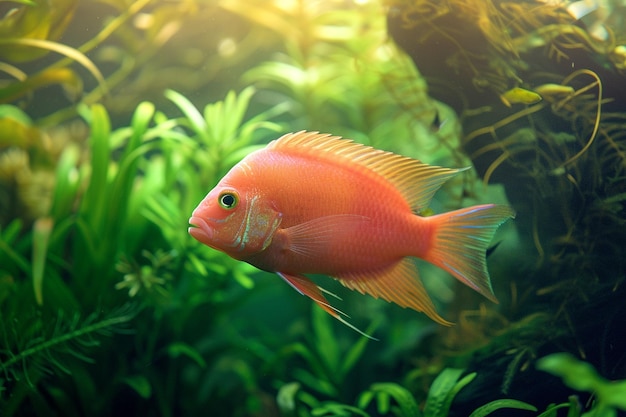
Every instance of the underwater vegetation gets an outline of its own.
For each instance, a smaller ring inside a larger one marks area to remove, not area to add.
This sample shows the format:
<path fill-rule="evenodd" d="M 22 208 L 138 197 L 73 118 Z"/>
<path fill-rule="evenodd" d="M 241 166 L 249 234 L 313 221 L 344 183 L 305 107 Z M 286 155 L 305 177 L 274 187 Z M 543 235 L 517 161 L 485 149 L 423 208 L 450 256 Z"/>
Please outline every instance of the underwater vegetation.
<path fill-rule="evenodd" d="M 598 2 L 601 7 L 586 13 L 566 3 L 537 1 L 309 1 L 223 0 L 217 1 L 21 0 L 0 2 L 0 416 L 209 415 L 250 416 L 616 416 L 625 412 L 626 350 L 624 332 L 625 182 L 624 6 L 618 2 Z M 381 341 L 375 342 L 342 326 L 276 278 L 202 246 L 187 235 L 188 217 L 203 197 L 235 163 L 287 131 L 320 130 L 448 168 L 473 167 L 448 182 L 429 209 L 442 212 L 496 199 L 516 209 L 515 229 L 505 229 L 487 255 L 499 305 L 487 303 L 428 268 L 422 273 L 439 311 L 457 324 L 449 328 L 438 327 L 417 314 L 336 288 L 341 309 L 353 313 L 352 322 Z"/>
<path fill-rule="evenodd" d="M 620 2 L 594 2 L 595 6 L 583 12 L 583 2 L 503 1 L 393 2 L 388 16 L 390 34 L 411 57 L 422 75 L 427 79 L 432 96 L 455 108 L 463 124 L 462 151 L 468 154 L 485 184 L 502 183 L 508 199 L 518 212 L 517 229 L 526 249 L 519 261 L 523 272 L 510 275 L 506 319 L 517 321 L 494 342 L 473 359 L 471 369 L 484 369 L 485 375 L 494 372 L 483 384 L 499 385 L 503 393 L 533 396 L 533 387 L 516 386 L 535 359 L 548 351 L 567 350 L 595 364 L 607 378 L 623 379 L 626 374 L 622 323 L 626 315 L 622 302 L 624 294 L 625 217 L 624 190 L 626 186 L 624 129 L 626 120 L 624 54 L 626 35 L 623 19 L 625 6 Z M 476 392 L 462 401 L 478 404 L 485 399 Z"/>

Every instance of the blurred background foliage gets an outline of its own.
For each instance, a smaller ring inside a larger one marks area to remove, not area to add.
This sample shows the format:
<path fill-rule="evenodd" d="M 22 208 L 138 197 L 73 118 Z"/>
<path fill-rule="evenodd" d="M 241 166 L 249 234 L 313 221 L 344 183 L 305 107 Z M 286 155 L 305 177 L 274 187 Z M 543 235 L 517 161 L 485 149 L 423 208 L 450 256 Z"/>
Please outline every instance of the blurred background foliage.
<path fill-rule="evenodd" d="M 480 382 L 483 372 L 462 371 L 475 358 L 506 350 L 504 386 L 538 354 L 537 329 L 544 329 L 550 314 L 517 314 L 515 302 L 498 310 L 466 290 L 454 288 L 446 276 L 423 265 L 423 274 L 446 316 L 459 323 L 455 330 L 441 329 L 418 314 L 334 287 L 357 325 L 382 340 L 375 343 L 339 325 L 274 277 L 198 244 L 186 234 L 191 211 L 222 175 L 243 156 L 285 132 L 307 129 L 327 132 L 445 166 L 468 166 L 473 163 L 463 149 L 468 140 L 453 102 L 432 100 L 425 81 L 409 57 L 389 38 L 387 20 L 409 3 L 369 1 L 157 0 L 0 0 L 0 393 L 1 416 L 52 416 L 113 415 L 346 416 L 350 415 L 447 416 L 458 393 Z M 448 184 L 433 203 L 436 211 L 484 201 L 506 202 L 502 186 L 484 186 L 470 171 Z M 574 399 L 555 397 L 546 417 L 560 407 L 575 417 L 597 406 L 603 413 L 622 409 L 623 384 L 612 390 L 601 376 L 586 368 L 586 384 L 569 387 L 582 393 L 604 391 L 598 402 L 585 409 Z M 513 288 L 507 278 L 519 270 L 519 263 L 504 264 L 505 255 L 518 249 L 512 225 L 491 263 L 493 280 L 507 291 Z M 499 410 L 529 412 L 548 405 L 509 399 L 498 385 L 491 396 L 500 400 L 467 410 L 477 417 Z M 575 358 L 557 357 L 542 368 L 566 380 Z M 406 15 L 413 18 L 429 11 L 430 2 L 416 2 Z"/>

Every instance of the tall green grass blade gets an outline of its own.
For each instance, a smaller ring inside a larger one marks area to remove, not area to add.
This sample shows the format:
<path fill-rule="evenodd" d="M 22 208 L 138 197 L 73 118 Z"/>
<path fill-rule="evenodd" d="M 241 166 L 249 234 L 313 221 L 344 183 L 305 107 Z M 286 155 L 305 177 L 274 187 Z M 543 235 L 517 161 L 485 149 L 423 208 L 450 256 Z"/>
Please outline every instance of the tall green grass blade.
<path fill-rule="evenodd" d="M 119 168 L 113 182 L 112 186 L 111 199 L 116 203 L 108 212 L 108 222 L 109 228 L 117 231 L 124 230 L 127 217 L 132 204 L 130 200 L 132 199 L 131 191 L 136 181 L 139 159 L 151 148 L 156 146 L 150 143 L 142 145 L 142 139 L 146 132 L 154 114 L 154 105 L 146 102 L 141 102 L 134 113 L 131 125 L 131 135 L 125 147 L 119 163 Z"/>
<path fill-rule="evenodd" d="M 181 94 L 173 90 L 166 90 L 165 96 L 179 108 L 190 124 L 189 126 L 196 135 L 198 135 L 202 142 L 209 144 L 210 140 L 207 135 L 207 124 L 201 113 L 198 110 L 191 101 Z"/>
<path fill-rule="evenodd" d="M 347 375 L 350 370 L 355 366 L 358 361 L 362 356 L 368 343 L 371 339 L 369 337 L 361 336 L 357 342 L 353 344 L 346 355 L 343 359 L 341 365 L 340 371 L 341 375 Z M 380 322 L 380 320 L 378 320 L 373 323 L 366 329 L 365 333 L 369 335 L 373 334 Z"/>
<path fill-rule="evenodd" d="M 5 228 L 4 230 L 0 230 L 0 238 L 5 242 L 10 245 L 12 245 L 14 241 L 18 238 L 23 226 L 23 222 L 21 219 L 17 218 L 11 221 Z"/>
<path fill-rule="evenodd" d="M 33 227 L 32 262 L 32 275 L 34 292 L 36 301 L 39 306 L 43 305 L 43 282 L 46 263 L 49 239 L 53 228 L 53 222 L 52 218 L 47 217 L 36 220 Z"/>
<path fill-rule="evenodd" d="M 2 266 L 5 267 L 12 264 L 26 276 L 30 276 L 31 272 L 31 263 L 29 263 L 28 259 L 14 249 L 18 235 L 21 231 L 23 224 L 20 219 L 14 219 L 4 230 L 0 230 L 0 260 L 3 260 Z"/>
<path fill-rule="evenodd" d="M 52 203 L 50 212 L 50 216 L 56 221 L 58 221 L 69 216 L 76 199 L 79 183 L 79 177 L 76 165 L 80 156 L 78 147 L 74 146 L 68 146 L 63 152 L 57 166 L 56 173 L 56 179 Z"/>
<path fill-rule="evenodd" d="M 91 127 L 90 141 L 91 151 L 91 175 L 87 189 L 83 198 L 81 212 L 87 223 L 91 231 L 101 238 L 105 225 L 106 211 L 110 202 L 109 198 L 107 185 L 109 169 L 109 165 L 111 161 L 111 150 L 109 145 L 110 127 L 110 122 L 108 114 L 103 106 L 98 103 L 92 106 L 88 121 Z M 97 254 L 93 254 L 96 259 L 100 256 Z"/>
<path fill-rule="evenodd" d="M 326 371 L 332 378 L 332 370 L 339 369 L 340 353 L 336 337 L 333 332 L 333 325 L 332 320 L 326 312 L 316 306 L 312 306 L 312 324 L 317 351 L 319 356 L 323 361 Z"/>

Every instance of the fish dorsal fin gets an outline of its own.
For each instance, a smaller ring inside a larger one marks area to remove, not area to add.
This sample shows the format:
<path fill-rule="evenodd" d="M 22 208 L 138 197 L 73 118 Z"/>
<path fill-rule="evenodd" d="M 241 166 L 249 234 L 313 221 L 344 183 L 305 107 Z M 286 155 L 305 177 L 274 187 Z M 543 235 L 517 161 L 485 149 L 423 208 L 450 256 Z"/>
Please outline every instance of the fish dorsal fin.
<path fill-rule="evenodd" d="M 300 131 L 295 133 L 289 133 L 270 143 L 266 149 L 281 151 L 287 150 L 302 154 L 308 154 L 334 161 L 342 161 L 347 164 L 352 163 L 366 168 L 378 174 L 394 185 L 403 196 L 413 211 L 417 211 L 427 207 L 434 194 L 444 182 L 461 170 L 428 165 L 418 160 L 377 149 L 357 143 L 351 140 L 317 132 Z"/>
<path fill-rule="evenodd" d="M 358 291 L 363 294 L 367 293 L 376 298 L 381 298 L 405 308 L 410 308 L 424 313 L 439 324 L 451 326 L 451 323 L 442 318 L 437 312 L 420 279 L 416 267 L 408 257 L 396 264 L 383 270 L 364 273 L 343 274 L 336 277 L 345 287 Z"/>

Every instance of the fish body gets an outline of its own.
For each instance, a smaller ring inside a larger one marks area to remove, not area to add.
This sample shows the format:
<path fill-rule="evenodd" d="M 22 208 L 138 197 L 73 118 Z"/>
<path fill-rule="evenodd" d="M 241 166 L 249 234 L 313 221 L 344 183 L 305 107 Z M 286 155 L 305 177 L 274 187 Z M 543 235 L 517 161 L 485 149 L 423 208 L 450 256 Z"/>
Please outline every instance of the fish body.
<path fill-rule="evenodd" d="M 325 298 L 321 289 L 308 279 L 304 274 L 324 274 L 339 280 L 344 286 L 425 313 L 440 324 L 450 324 L 438 314 L 421 282 L 411 257 L 422 258 L 448 271 L 466 284 L 495 301 L 485 263 L 485 251 L 497 227 L 515 214 L 508 206 L 484 205 L 426 217 L 414 214 L 425 209 L 437 189 L 460 170 L 427 165 L 416 160 L 358 144 L 345 139 L 315 132 L 299 132 L 285 135 L 264 148 L 249 155 L 233 168 L 203 200 L 191 215 L 189 232 L 198 241 L 266 271 L 275 272 L 302 294 L 307 295 L 333 316 L 346 323 Z"/>

